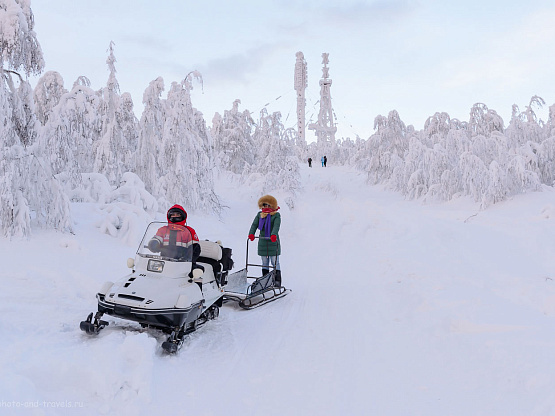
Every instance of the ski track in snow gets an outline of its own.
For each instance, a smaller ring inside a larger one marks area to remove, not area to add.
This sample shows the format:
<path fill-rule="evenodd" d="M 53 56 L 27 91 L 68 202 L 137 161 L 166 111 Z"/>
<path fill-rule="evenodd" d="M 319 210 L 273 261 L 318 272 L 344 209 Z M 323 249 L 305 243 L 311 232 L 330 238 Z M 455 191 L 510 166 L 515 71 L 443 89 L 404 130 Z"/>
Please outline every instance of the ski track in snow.
<path fill-rule="evenodd" d="M 115 280 L 129 272 L 124 263 L 137 249 L 99 232 L 94 226 L 100 212 L 91 204 L 73 204 L 76 235 L 36 230 L 31 241 L 0 240 L 4 262 L 0 300 L 0 414 L 67 415 L 236 414 L 279 415 L 555 415 L 555 373 L 553 320 L 555 316 L 555 227 L 553 190 L 523 195 L 481 211 L 467 198 L 437 205 L 405 200 L 401 195 L 365 183 L 363 175 L 344 167 L 310 168 L 301 167 L 303 188 L 292 211 L 277 197 L 282 206 L 283 285 L 293 290 L 287 297 L 251 311 L 225 304 L 218 317 L 187 337 L 179 354 L 169 356 L 160 352 L 164 334 L 142 330 L 138 325 L 108 317 L 110 324 L 99 336 L 88 336 L 79 330 L 79 322 L 96 308 L 95 294 L 105 280 Z M 247 231 L 256 212 L 257 193 L 219 177 L 217 192 L 229 207 L 220 220 L 190 212 L 189 221 L 202 239 L 220 240 L 233 249 L 236 269 L 244 266 Z M 17 403 L 32 406 L 15 408 Z"/>

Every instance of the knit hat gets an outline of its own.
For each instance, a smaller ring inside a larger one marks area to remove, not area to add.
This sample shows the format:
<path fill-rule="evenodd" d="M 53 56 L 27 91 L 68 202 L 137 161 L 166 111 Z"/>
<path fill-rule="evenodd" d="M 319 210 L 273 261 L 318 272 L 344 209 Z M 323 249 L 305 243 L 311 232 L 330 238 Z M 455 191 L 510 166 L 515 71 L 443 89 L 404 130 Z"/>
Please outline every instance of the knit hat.
<path fill-rule="evenodd" d="M 261 210 L 263 205 L 264 204 L 268 204 L 273 210 L 277 210 L 279 208 L 278 205 L 276 198 L 270 195 L 263 195 L 258 201 L 258 206 Z"/>

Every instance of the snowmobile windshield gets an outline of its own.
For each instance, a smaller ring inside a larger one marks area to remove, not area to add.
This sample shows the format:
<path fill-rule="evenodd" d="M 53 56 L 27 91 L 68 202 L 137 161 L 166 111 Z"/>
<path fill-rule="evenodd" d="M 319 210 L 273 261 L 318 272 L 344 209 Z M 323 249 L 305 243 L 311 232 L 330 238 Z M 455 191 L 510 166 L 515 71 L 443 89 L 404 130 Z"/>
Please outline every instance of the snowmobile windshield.
<path fill-rule="evenodd" d="M 153 222 L 148 227 L 138 250 L 137 254 L 143 257 L 156 258 L 161 258 L 166 260 L 182 262 L 191 262 L 193 254 L 193 239 L 191 233 L 186 227 L 176 224 L 172 224 L 157 222 Z"/>

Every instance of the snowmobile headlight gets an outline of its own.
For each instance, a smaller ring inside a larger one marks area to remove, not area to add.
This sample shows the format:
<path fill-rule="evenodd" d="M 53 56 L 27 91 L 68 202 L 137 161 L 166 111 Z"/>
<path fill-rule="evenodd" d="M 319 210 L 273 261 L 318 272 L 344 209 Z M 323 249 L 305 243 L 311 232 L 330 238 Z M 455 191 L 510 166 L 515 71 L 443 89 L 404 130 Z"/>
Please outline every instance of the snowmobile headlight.
<path fill-rule="evenodd" d="M 157 272 L 162 272 L 164 267 L 164 261 L 154 260 L 150 259 L 148 262 L 147 269 L 148 271 Z"/>

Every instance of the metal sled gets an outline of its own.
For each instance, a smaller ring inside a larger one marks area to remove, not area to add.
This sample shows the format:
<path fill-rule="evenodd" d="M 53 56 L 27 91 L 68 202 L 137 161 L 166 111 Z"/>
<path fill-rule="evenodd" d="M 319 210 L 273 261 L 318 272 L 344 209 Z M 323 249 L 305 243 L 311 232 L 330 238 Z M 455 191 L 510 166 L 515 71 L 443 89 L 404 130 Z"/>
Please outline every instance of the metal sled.
<path fill-rule="evenodd" d="M 246 267 L 234 273 L 230 274 L 227 278 L 228 282 L 225 289 L 224 296 L 224 301 L 236 301 L 242 309 L 252 309 L 278 299 L 284 296 L 291 291 L 282 286 L 275 286 L 275 266 L 271 266 L 273 270 L 261 277 L 254 277 L 248 276 L 248 267 L 251 266 L 259 268 L 265 267 L 260 264 L 251 264 L 248 260 L 248 253 L 249 241 L 247 238 L 246 263 Z"/>

